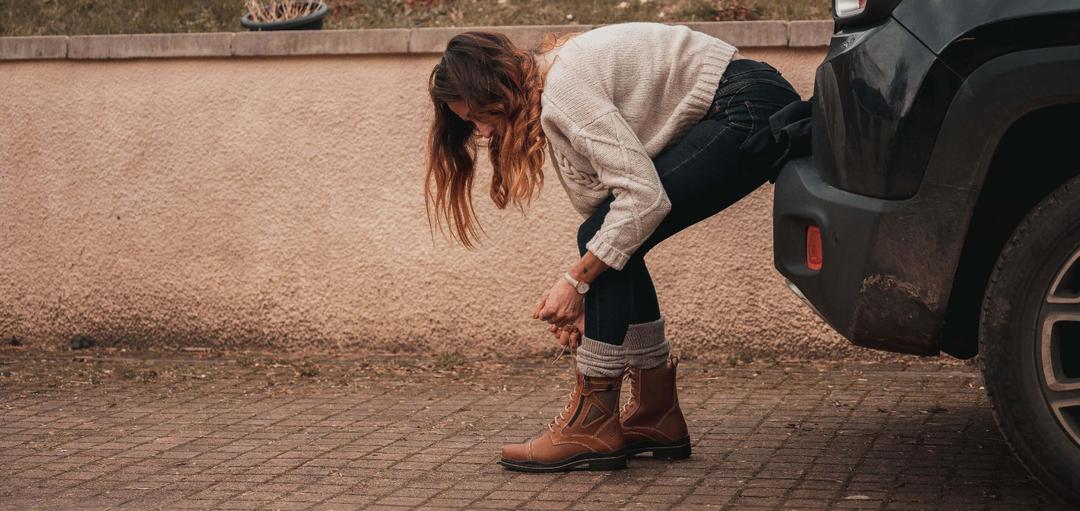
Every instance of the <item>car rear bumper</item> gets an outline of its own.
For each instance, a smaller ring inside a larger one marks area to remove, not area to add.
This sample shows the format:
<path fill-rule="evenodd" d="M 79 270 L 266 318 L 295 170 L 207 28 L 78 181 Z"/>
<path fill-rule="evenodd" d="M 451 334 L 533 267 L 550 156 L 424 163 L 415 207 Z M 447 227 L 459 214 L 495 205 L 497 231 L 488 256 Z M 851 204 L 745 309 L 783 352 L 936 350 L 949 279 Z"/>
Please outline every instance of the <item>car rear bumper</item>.
<path fill-rule="evenodd" d="M 854 343 L 872 348 L 931 356 L 939 351 L 935 339 L 943 318 L 943 309 L 935 292 L 913 284 L 902 271 L 888 271 L 889 262 L 918 259 L 920 247 L 911 245 L 905 246 L 902 233 L 889 232 L 917 203 L 879 199 L 843 191 L 824 182 L 808 157 L 789 162 L 778 176 L 774 196 L 774 264 L 797 291 L 832 327 Z M 807 228 L 812 225 L 821 230 L 823 264 L 820 270 L 810 270 L 806 260 Z M 929 261 L 924 258 L 916 263 L 924 265 Z"/>

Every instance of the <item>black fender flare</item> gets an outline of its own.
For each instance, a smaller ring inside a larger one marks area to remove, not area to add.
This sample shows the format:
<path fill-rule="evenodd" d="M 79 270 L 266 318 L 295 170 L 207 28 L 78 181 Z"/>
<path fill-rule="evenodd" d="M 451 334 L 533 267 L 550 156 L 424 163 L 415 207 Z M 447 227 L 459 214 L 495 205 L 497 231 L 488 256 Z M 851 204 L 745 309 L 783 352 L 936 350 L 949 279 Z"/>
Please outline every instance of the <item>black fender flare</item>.
<path fill-rule="evenodd" d="M 1006 54 L 990 60 L 977 68 L 963 81 L 946 114 L 924 176 L 924 183 L 980 191 L 985 180 L 998 143 L 1013 123 L 1027 113 L 1049 106 L 1080 102 L 1080 44 L 1027 50 Z"/>

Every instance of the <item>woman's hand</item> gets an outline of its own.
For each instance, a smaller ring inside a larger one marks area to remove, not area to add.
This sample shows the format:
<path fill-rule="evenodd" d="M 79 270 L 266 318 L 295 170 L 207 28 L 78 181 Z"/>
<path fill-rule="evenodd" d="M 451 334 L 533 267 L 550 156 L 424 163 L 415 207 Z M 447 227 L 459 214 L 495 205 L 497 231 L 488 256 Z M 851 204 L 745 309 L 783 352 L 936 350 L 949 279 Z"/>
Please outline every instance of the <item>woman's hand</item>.
<path fill-rule="evenodd" d="M 560 328 L 553 324 L 549 326 L 548 330 L 553 334 L 556 340 L 561 346 L 573 348 L 580 346 L 582 340 L 584 328 L 584 312 L 578 316 L 578 318 L 570 325 Z"/>
<path fill-rule="evenodd" d="M 584 313 L 582 309 L 583 298 L 568 281 L 560 277 L 551 289 L 544 294 L 538 303 L 533 317 L 551 323 L 549 330 L 563 347 L 576 347 L 582 342 L 584 334 Z M 595 279 L 609 267 L 590 251 L 586 251 L 580 260 L 567 272 L 580 282 L 592 284 Z"/>
<path fill-rule="evenodd" d="M 582 297 L 564 278 L 559 278 L 552 288 L 544 294 L 538 303 L 534 315 L 534 319 L 539 319 L 547 322 L 558 328 L 568 326 L 576 322 L 582 314 Z"/>

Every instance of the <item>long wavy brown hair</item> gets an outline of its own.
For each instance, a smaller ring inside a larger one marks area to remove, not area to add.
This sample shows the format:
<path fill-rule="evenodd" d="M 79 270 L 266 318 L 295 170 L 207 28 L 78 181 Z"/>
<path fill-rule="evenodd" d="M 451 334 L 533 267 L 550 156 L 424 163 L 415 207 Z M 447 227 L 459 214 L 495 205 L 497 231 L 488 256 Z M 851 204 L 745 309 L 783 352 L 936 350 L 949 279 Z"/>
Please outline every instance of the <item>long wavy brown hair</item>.
<path fill-rule="evenodd" d="M 503 34 L 479 31 L 471 31 L 454 36 L 449 42 L 440 62 L 434 67 L 429 77 L 429 90 L 435 111 L 428 144 L 429 158 L 425 182 L 425 204 L 432 231 L 446 224 L 451 235 L 466 247 L 473 247 L 483 229 L 479 225 L 472 202 L 472 189 L 479 138 L 473 123 L 460 118 L 449 107 L 449 102 L 462 101 L 469 109 L 469 116 L 494 126 L 487 146 L 493 171 L 489 194 L 498 209 L 504 209 L 511 203 L 523 212 L 544 183 L 542 169 L 546 139 L 540 125 L 541 101 L 544 79 L 534 57 L 558 47 L 578 33 L 559 35 L 547 33 L 538 47 L 531 51 L 518 48 Z"/>

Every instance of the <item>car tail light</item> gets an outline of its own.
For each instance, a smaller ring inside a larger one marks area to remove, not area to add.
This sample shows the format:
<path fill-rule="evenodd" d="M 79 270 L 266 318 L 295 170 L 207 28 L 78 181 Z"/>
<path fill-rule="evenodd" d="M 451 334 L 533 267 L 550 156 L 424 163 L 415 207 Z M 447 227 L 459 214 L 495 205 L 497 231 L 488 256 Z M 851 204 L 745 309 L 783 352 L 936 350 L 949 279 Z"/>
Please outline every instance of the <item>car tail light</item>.
<path fill-rule="evenodd" d="M 834 0 L 834 10 L 836 18 L 841 19 L 857 16 L 863 13 L 866 9 L 868 0 Z"/>
<path fill-rule="evenodd" d="M 834 16 L 837 28 L 868 25 L 880 22 L 888 17 L 900 2 L 902 0 L 833 0 Z"/>
<path fill-rule="evenodd" d="M 815 271 L 821 270 L 823 263 L 823 252 L 821 234 L 819 227 L 811 225 L 807 227 L 806 236 L 806 264 L 809 269 Z"/>

